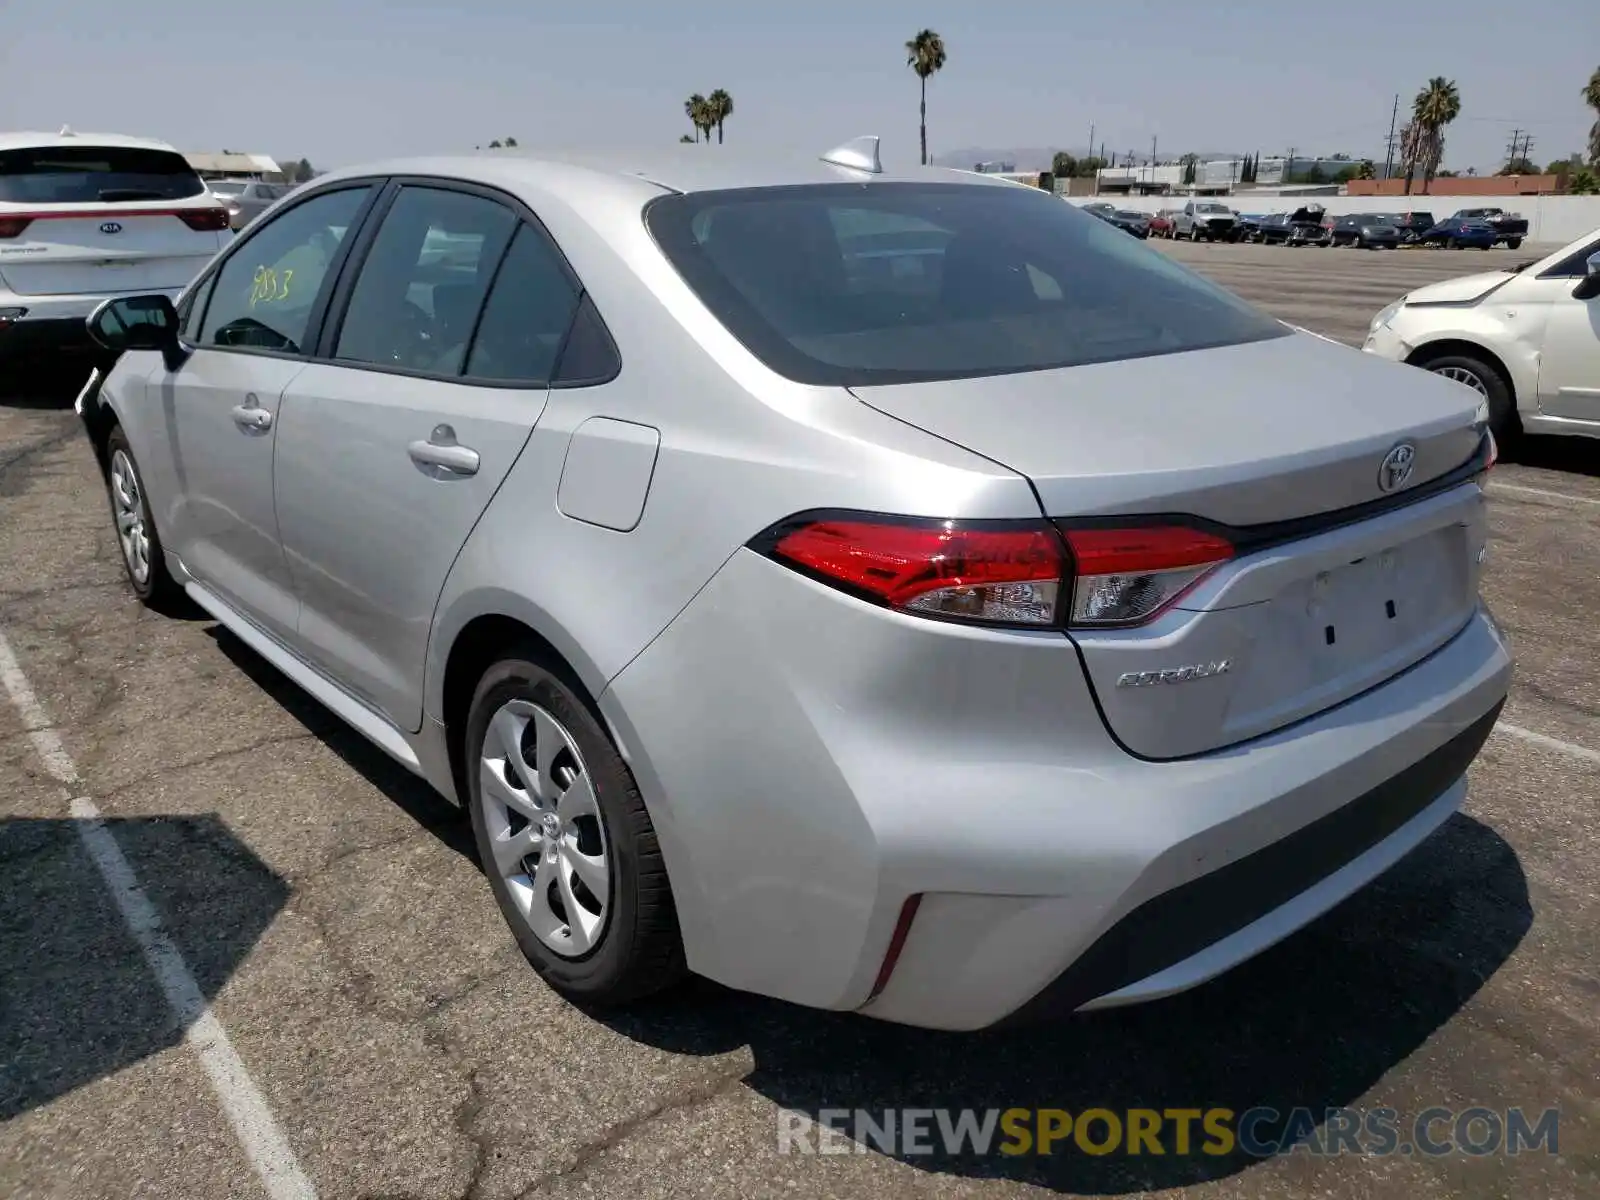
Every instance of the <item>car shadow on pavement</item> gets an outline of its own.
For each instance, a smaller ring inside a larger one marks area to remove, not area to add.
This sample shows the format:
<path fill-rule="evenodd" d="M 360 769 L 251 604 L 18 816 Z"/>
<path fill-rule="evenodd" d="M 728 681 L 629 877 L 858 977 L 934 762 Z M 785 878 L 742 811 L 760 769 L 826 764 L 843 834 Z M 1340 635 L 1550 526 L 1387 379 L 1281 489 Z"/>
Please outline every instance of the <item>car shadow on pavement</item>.
<path fill-rule="evenodd" d="M 446 847 L 477 863 L 477 855 L 471 828 L 462 809 L 443 798 L 432 786 L 387 756 L 294 683 L 219 623 L 206 631 L 235 666 L 290 715 Z"/>
<path fill-rule="evenodd" d="M 0 1115 L 0 1124 L 178 1044 L 184 1035 L 82 839 L 78 820 L 10 818 L 0 821 Z M 219 993 L 287 902 L 290 887 L 232 834 L 216 815 L 109 819 L 105 823 L 207 1001 Z"/>
<path fill-rule="evenodd" d="M 1309 1109 L 1319 1123 L 1327 1109 L 1353 1105 L 1389 1071 L 1404 1061 L 1459 1010 L 1514 951 L 1532 922 L 1527 883 L 1514 851 L 1492 828 L 1459 814 L 1390 872 L 1300 933 L 1208 985 L 1154 1004 L 1069 1017 L 1050 1025 L 1012 1031 L 953 1034 L 907 1029 L 849 1015 L 817 1013 L 699 983 L 632 1014 L 599 1017 L 625 1036 L 657 1048 L 688 1054 L 716 1054 L 749 1044 L 756 1065 L 743 1082 L 784 1108 L 816 1118 L 823 1109 L 865 1109 L 879 1123 L 885 1109 L 1111 1109 L 1275 1109 L 1286 1120 L 1294 1109 Z M 1168 1124 L 1165 1156 L 1086 1155 L 1065 1140 L 1054 1155 L 946 1154 L 935 1122 L 928 1121 L 934 1154 L 896 1157 L 930 1172 L 973 1178 L 1004 1178 L 1070 1193 L 1110 1195 L 1178 1187 L 1234 1174 L 1261 1160 L 1239 1151 L 1217 1156 L 1199 1153 L 1200 1126 L 1195 1124 L 1194 1154 L 1176 1155 Z M 1265 1141 L 1282 1128 L 1268 1120 L 1255 1131 Z M 870 1141 L 849 1148 L 883 1152 Z"/>
<path fill-rule="evenodd" d="M 1506 449 L 1505 461 L 1525 466 L 1545 469 L 1577 475 L 1600 477 L 1600 454 L 1596 454 L 1597 444 L 1593 438 L 1574 436 L 1527 436 L 1519 439 Z"/>
<path fill-rule="evenodd" d="M 0 369 L 0 405 L 16 408 L 35 408 L 47 410 L 69 410 L 86 382 L 93 364 L 87 356 L 65 356 L 10 365 Z"/>

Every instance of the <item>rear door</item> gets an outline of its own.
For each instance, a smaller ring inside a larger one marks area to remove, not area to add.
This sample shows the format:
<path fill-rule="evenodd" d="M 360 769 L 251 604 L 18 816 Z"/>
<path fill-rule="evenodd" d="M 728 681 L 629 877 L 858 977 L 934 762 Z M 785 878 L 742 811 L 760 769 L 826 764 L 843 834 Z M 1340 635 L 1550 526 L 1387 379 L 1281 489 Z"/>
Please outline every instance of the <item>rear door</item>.
<path fill-rule="evenodd" d="M 276 469 L 276 507 L 288 563 L 301 604 L 297 644 L 302 655 L 403 729 L 420 727 L 423 666 L 433 611 L 454 558 L 525 445 L 545 405 L 549 382 L 578 303 L 579 287 L 545 232 L 507 199 L 480 189 L 421 181 L 400 186 L 363 252 L 358 273 L 335 301 L 343 320 L 323 338 L 321 360 L 296 376 L 283 396 Z"/>
<path fill-rule="evenodd" d="M 185 287 L 228 240 L 226 213 L 179 154 L 163 149 L 72 144 L 0 150 L 0 277 L 15 294 L 40 296 L 176 290 Z"/>

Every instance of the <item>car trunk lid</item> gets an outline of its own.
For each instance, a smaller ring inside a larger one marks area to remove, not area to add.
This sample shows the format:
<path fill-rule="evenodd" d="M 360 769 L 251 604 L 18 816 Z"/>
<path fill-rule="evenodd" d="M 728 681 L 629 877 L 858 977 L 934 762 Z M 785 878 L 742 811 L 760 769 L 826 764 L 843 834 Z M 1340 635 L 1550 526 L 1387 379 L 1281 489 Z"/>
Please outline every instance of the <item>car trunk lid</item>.
<path fill-rule="evenodd" d="M 1476 608 L 1478 553 L 1485 538 L 1480 488 L 1434 489 L 1470 465 L 1482 442 L 1475 397 L 1457 384 L 1302 334 L 1245 345 L 1051 371 L 855 390 L 867 404 L 1016 470 L 1032 481 L 1045 514 L 1065 526 L 1196 522 L 1235 541 L 1239 551 L 1149 626 L 1073 632 L 1109 729 L 1130 752 L 1157 760 L 1199 754 L 1243 741 L 1330 707 L 1402 671 L 1456 634 Z M 1410 446 L 1410 477 L 1390 493 L 1380 482 L 1387 457 L 1401 444 Z"/>
<path fill-rule="evenodd" d="M 224 218 L 196 217 L 198 211 L 221 211 L 209 200 L 200 205 L 135 203 L 79 205 L 44 211 L 0 204 L 0 236 L 0 273 L 9 289 L 22 296 L 39 296 L 177 289 L 185 286 L 222 245 Z"/>

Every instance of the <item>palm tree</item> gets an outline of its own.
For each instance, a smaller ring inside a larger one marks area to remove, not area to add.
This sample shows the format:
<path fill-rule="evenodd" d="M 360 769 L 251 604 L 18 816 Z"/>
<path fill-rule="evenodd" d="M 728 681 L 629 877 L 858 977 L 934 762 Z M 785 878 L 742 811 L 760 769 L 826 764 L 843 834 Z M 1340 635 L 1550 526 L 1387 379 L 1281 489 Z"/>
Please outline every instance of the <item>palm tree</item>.
<path fill-rule="evenodd" d="M 1442 77 L 1433 77 L 1415 97 L 1413 107 L 1413 123 L 1420 128 L 1418 147 L 1424 171 L 1424 195 L 1428 192 L 1442 159 L 1444 144 L 1443 129 L 1459 115 L 1461 107 L 1459 91 L 1455 83 Z"/>
<path fill-rule="evenodd" d="M 929 29 L 924 29 L 906 43 L 907 65 L 913 69 L 919 79 L 921 92 L 920 125 L 921 161 L 924 166 L 928 163 L 926 128 L 926 85 L 929 77 L 946 65 L 946 51 L 941 35 Z"/>
<path fill-rule="evenodd" d="M 684 112 L 695 128 L 695 141 L 699 141 L 699 135 L 702 129 L 701 117 L 703 116 L 706 103 L 705 97 L 699 93 L 694 93 L 684 102 Z"/>
<path fill-rule="evenodd" d="M 724 89 L 719 88 L 713 91 L 708 98 L 708 103 L 711 107 L 717 132 L 717 139 L 719 146 L 723 141 L 723 124 L 726 118 L 734 113 L 734 104 L 732 96 Z"/>
<path fill-rule="evenodd" d="M 1588 153 L 1590 165 L 1600 170 L 1600 68 L 1596 68 L 1583 91 L 1584 102 L 1596 111 L 1597 120 L 1591 128 L 1588 141 Z"/>

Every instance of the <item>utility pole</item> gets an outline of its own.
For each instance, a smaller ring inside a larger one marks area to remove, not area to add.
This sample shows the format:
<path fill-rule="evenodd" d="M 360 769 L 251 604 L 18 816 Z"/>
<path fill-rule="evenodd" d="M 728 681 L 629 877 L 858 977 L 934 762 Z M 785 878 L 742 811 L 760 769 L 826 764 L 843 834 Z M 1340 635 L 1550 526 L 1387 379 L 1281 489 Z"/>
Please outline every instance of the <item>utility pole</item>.
<path fill-rule="evenodd" d="M 1091 122 L 1088 144 L 1087 155 L 1093 157 L 1095 150 L 1095 125 Z"/>
<path fill-rule="evenodd" d="M 1285 187 L 1292 183 L 1293 165 L 1295 157 L 1295 147 L 1291 146 L 1283 170 L 1282 183 Z"/>
<path fill-rule="evenodd" d="M 1393 105 L 1390 130 L 1386 143 L 1386 158 L 1383 178 L 1388 179 L 1391 175 L 1394 162 L 1394 156 L 1397 137 L 1396 131 L 1399 99 L 1399 94 L 1396 94 Z"/>
<path fill-rule="evenodd" d="M 1532 167 L 1531 152 L 1531 146 L 1533 139 L 1531 133 L 1524 135 L 1521 158 L 1529 162 Z"/>

